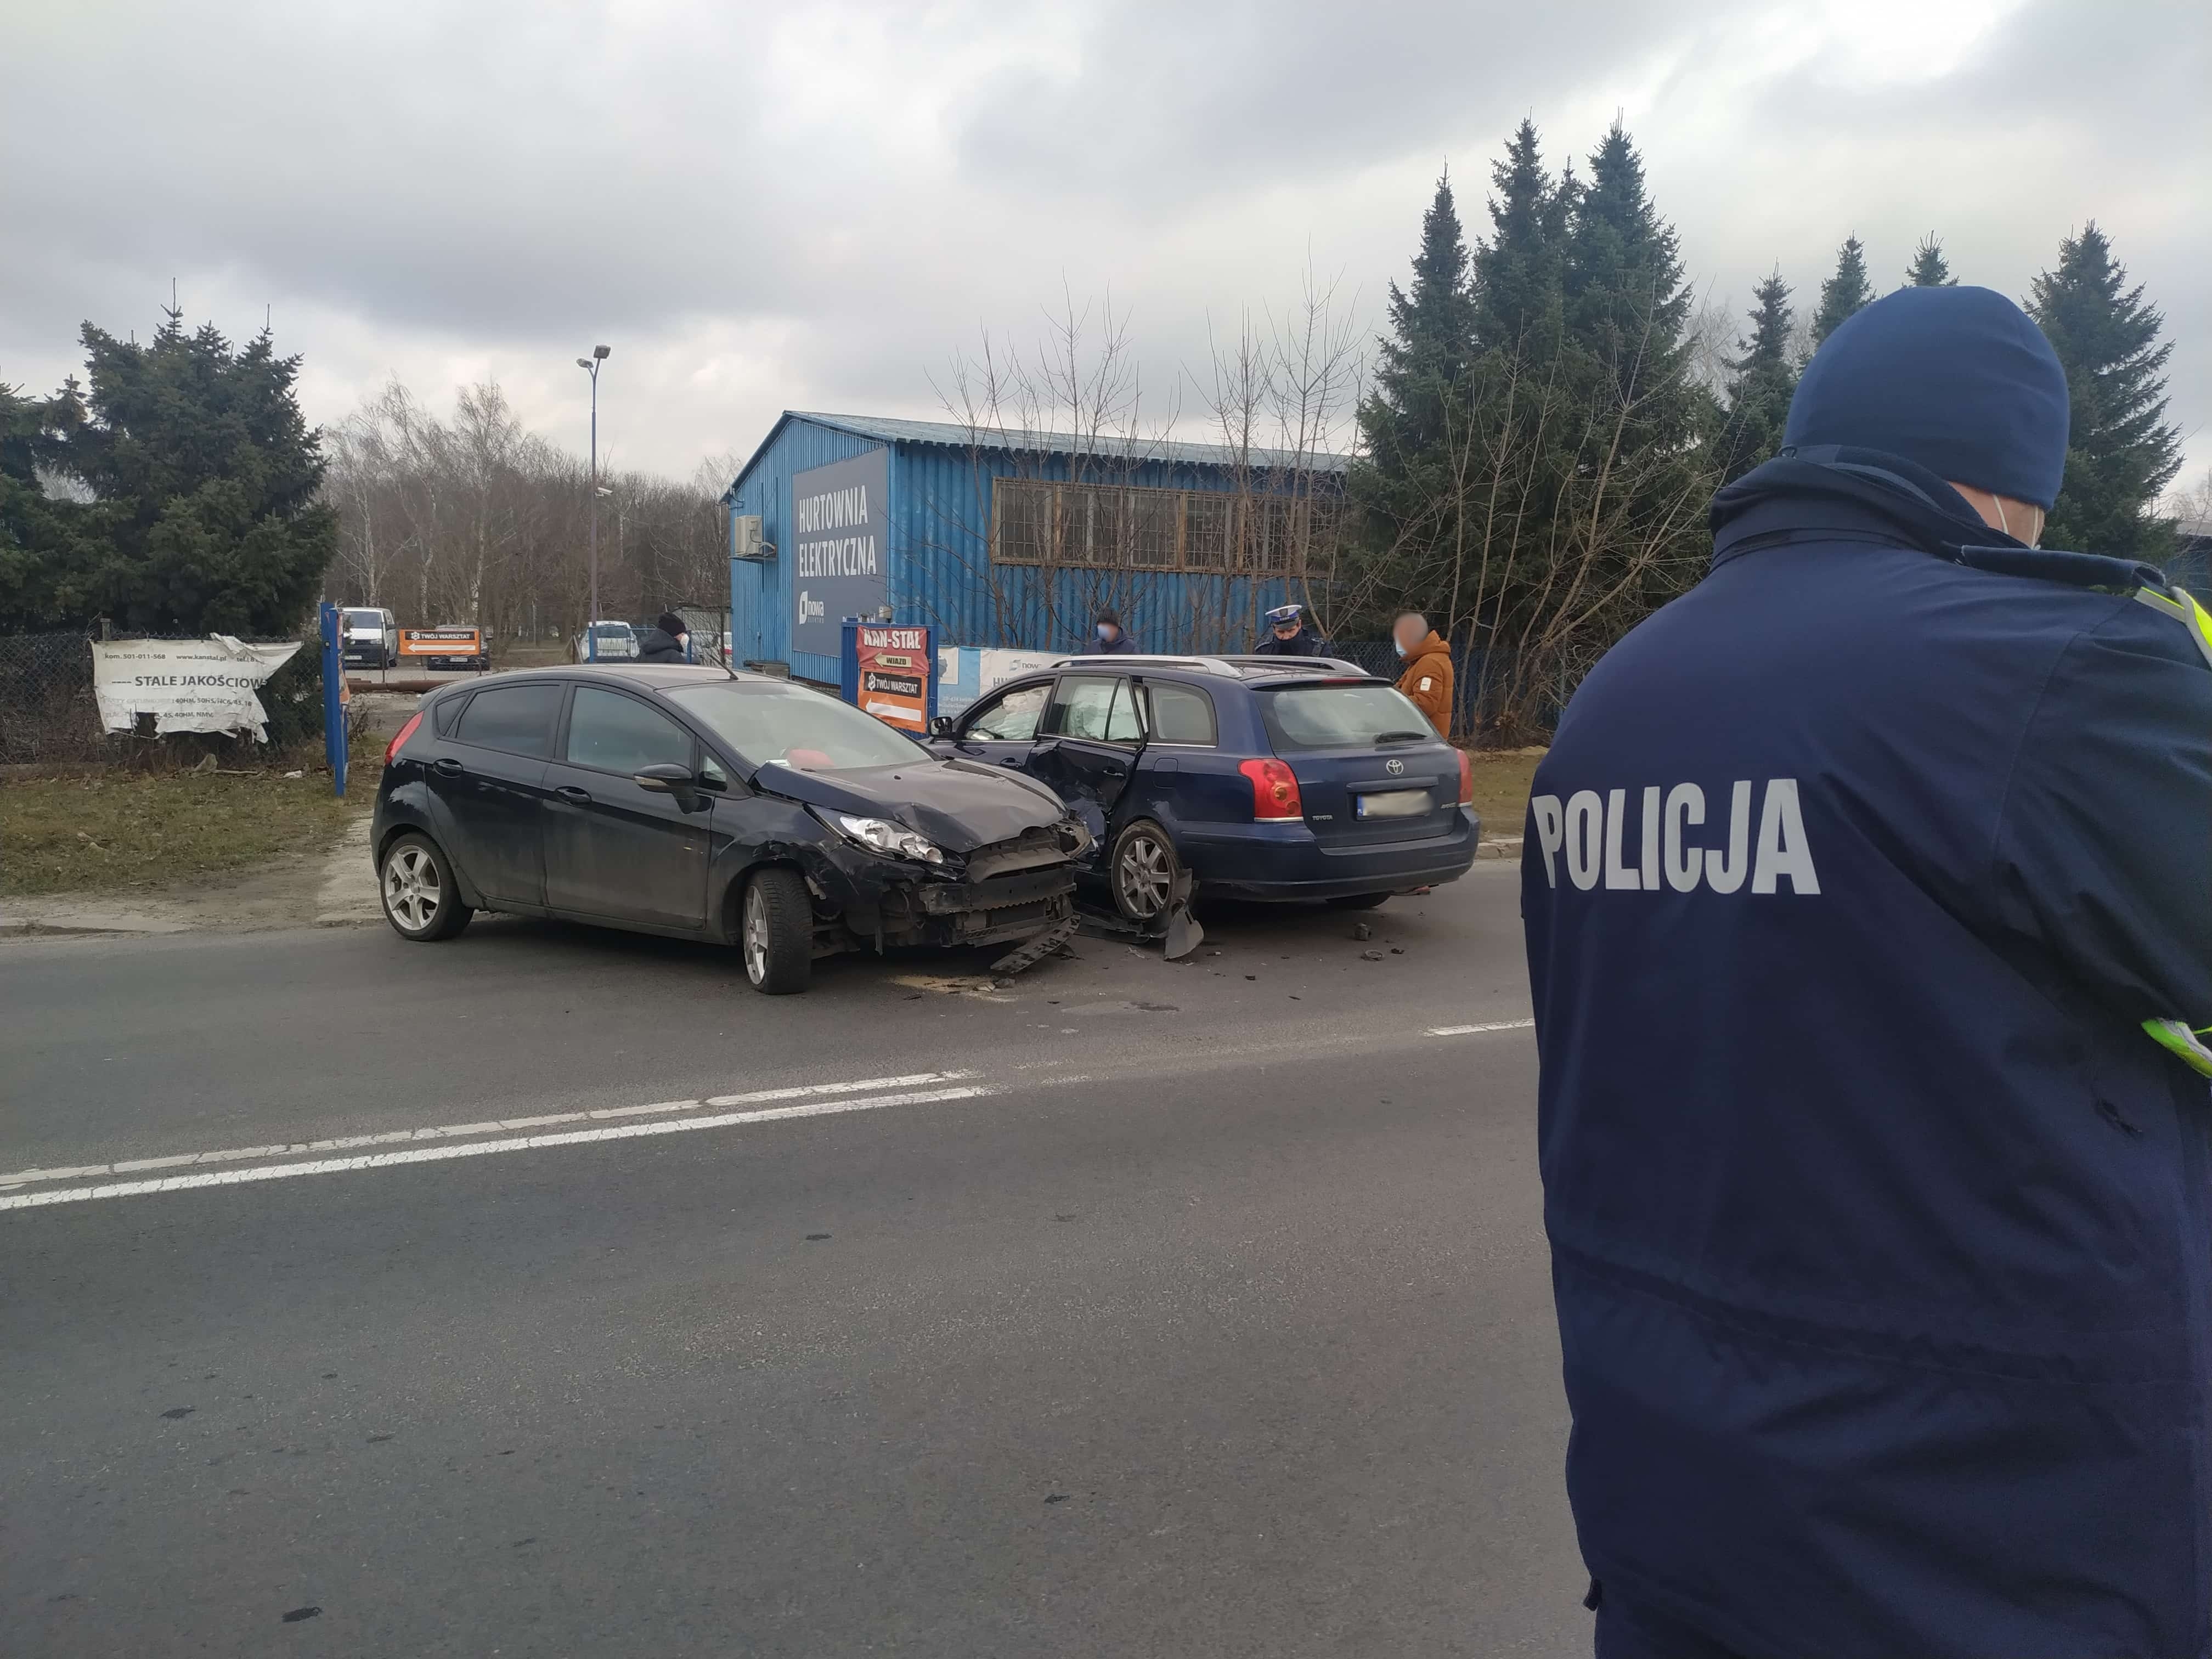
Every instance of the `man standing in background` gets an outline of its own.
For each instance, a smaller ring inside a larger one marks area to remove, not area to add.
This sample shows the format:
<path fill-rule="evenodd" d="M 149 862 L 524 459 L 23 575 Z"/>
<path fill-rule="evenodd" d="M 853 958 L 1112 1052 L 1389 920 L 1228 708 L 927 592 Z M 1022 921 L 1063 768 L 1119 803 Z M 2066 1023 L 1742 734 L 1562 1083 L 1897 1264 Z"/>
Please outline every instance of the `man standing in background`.
<path fill-rule="evenodd" d="M 2034 547 L 2067 460 L 2068 387 L 2051 346 L 2012 301 L 1985 289 L 1907 288 L 1859 312 L 1827 338 L 1802 377 L 1778 457 L 1719 492 L 1711 573 L 1613 648 L 1577 691 L 1534 782 L 1522 895 L 1540 1059 L 1540 1156 L 1571 1431 L 1566 1471 L 1602 1659 L 2196 1659 L 2212 1651 L 2212 648 L 2203 613 L 2148 566 Z"/>
<path fill-rule="evenodd" d="M 1453 714 L 1454 672 L 1449 644 L 1431 629 L 1424 615 L 1408 611 L 1399 616 L 1392 629 L 1394 646 L 1405 665 L 1396 687 L 1424 713 L 1441 737 L 1449 738 Z"/>

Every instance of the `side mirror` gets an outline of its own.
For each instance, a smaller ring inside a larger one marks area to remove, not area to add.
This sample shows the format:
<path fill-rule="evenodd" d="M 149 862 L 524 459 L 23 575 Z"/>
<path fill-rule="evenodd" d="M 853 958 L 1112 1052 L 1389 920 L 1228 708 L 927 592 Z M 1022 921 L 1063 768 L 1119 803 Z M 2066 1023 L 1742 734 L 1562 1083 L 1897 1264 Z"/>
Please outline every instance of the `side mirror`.
<path fill-rule="evenodd" d="M 941 738 L 951 738 L 955 733 L 955 723 L 952 717 L 946 715 L 939 715 L 931 723 L 931 732 L 933 736 Z"/>
<path fill-rule="evenodd" d="M 688 767 L 672 763 L 659 763 L 641 769 L 633 775 L 633 780 L 641 787 L 651 792 L 669 793 L 689 793 L 696 784 L 693 774 Z"/>

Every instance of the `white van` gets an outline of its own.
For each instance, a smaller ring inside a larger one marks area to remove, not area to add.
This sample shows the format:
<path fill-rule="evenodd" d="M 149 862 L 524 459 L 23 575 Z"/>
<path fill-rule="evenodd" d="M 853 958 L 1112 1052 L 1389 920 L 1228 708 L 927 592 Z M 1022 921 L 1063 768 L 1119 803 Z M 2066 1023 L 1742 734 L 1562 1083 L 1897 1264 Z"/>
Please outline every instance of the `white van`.
<path fill-rule="evenodd" d="M 346 608 L 342 612 L 343 661 L 346 666 L 362 666 L 384 669 L 396 666 L 398 659 L 398 631 L 393 612 L 386 609 Z"/>

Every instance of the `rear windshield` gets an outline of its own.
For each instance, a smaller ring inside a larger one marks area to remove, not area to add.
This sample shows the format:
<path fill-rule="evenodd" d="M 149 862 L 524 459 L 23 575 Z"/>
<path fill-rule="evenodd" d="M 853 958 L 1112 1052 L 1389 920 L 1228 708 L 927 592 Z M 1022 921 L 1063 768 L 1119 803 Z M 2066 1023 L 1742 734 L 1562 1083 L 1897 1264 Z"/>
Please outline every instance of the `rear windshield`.
<path fill-rule="evenodd" d="M 349 610 L 344 614 L 348 626 L 356 629 L 380 630 L 383 626 L 383 617 L 381 611 L 374 610 Z"/>
<path fill-rule="evenodd" d="M 1431 723 L 1407 697 L 1388 684 L 1367 682 L 1303 685 L 1261 693 L 1258 701 L 1274 748 L 1279 752 L 1370 747 L 1388 744 L 1439 741 Z"/>
<path fill-rule="evenodd" d="M 667 695 L 756 768 L 778 762 L 807 770 L 830 771 L 915 763 L 935 758 L 927 750 L 878 719 L 831 696 L 797 685 L 726 683 L 675 690 Z"/>
<path fill-rule="evenodd" d="M 596 623 L 593 631 L 596 636 L 602 639 L 632 637 L 633 630 L 628 623 Z"/>

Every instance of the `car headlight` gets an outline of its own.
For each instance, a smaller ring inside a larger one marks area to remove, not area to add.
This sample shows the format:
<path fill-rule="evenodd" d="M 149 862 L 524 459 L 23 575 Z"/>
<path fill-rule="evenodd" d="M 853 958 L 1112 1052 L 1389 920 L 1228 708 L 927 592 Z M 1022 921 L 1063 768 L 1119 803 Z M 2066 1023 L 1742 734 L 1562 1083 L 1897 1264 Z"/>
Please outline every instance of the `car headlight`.
<path fill-rule="evenodd" d="M 902 825 L 879 818 L 832 813 L 830 817 L 836 827 L 850 839 L 875 852 L 910 859 L 933 865 L 943 865 L 945 852 L 923 836 Z"/>

